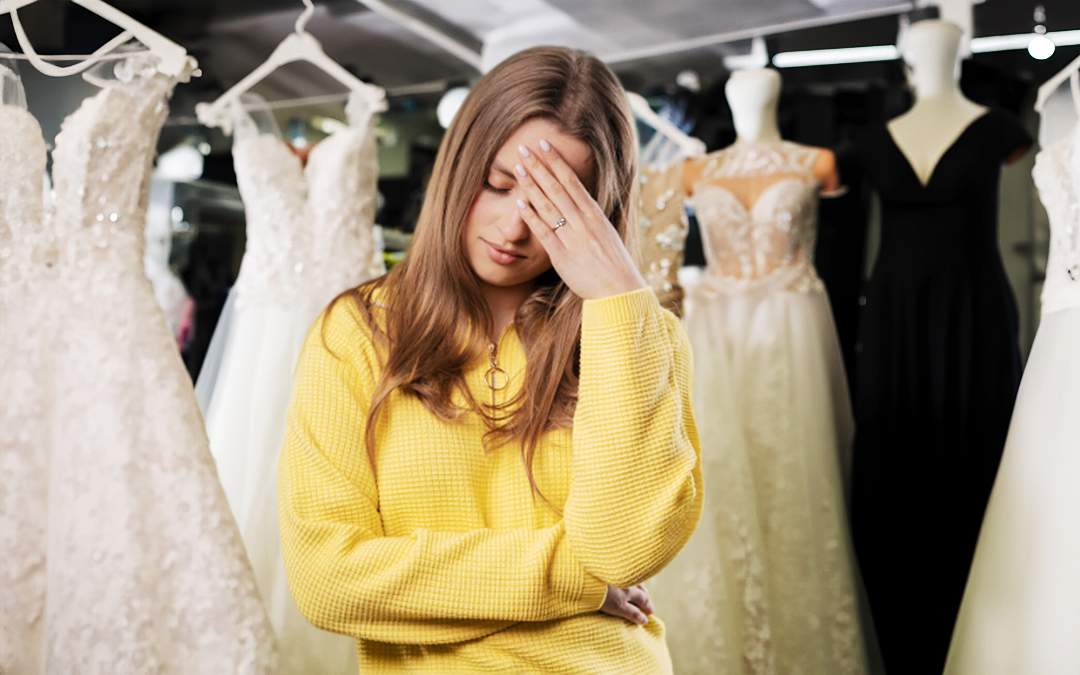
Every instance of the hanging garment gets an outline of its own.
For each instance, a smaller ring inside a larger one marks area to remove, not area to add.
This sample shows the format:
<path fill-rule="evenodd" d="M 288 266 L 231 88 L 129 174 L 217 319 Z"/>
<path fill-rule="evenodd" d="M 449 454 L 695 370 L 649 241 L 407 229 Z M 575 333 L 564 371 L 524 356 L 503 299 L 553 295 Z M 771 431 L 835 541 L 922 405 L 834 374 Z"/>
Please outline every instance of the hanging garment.
<path fill-rule="evenodd" d="M 42 561 L 40 536 L 4 540 L 3 577 L 34 578 L 35 605 L 19 604 L 15 624 L 37 623 L 43 646 L 25 643 L 6 646 L 33 672 L 96 674 L 135 673 L 271 673 L 275 662 L 273 638 L 238 531 L 218 480 L 191 385 L 143 267 L 146 188 L 159 132 L 175 80 L 161 75 L 147 57 L 134 56 L 110 65 L 118 76 L 67 117 L 56 140 L 53 156 L 54 197 L 46 215 L 39 200 L 46 150 L 40 127 L 24 108 L 2 105 L 0 154 L 9 170 L 5 175 L 0 230 L 47 232 L 53 239 L 34 242 L 6 267 L 32 286 L 32 292 L 4 293 L 4 358 L 33 365 L 32 379 L 20 380 L 25 389 L 6 397 L 4 424 L 17 421 L 30 432 L 13 447 L 38 461 L 32 468 L 48 477 L 28 491 L 21 475 L 3 472 L 4 506 L 46 525 L 45 576 L 35 574 Z M 8 415 L 37 415 L 17 420 Z"/>
<path fill-rule="evenodd" d="M 40 378 L 47 351 L 43 321 L 48 317 L 40 293 L 54 284 L 55 254 L 42 227 L 45 151 L 34 142 L 41 132 L 25 108 L 25 96 L 13 62 L 0 56 L 0 165 L 6 168 L 0 184 L 0 397 L 0 530 L 0 654 L 0 673 L 36 673 L 44 671 L 41 651 L 44 617 L 47 532 L 48 458 L 46 412 L 52 391 L 50 382 Z"/>
<path fill-rule="evenodd" d="M 1080 293 L 1080 128 L 1078 124 L 1070 133 L 1049 145 L 1037 156 L 1033 176 L 1049 216 L 1051 235 L 1041 322 L 1022 381 L 1001 464 L 986 513 L 946 665 L 946 675 L 1010 675 L 1014 673 L 1075 674 L 1080 663 L 1080 578 L 1075 574 L 1080 545 L 1075 516 L 1080 510 L 1077 482 L 1080 477 Z M 1080 90 L 1077 86 L 1075 118 L 1080 117 Z"/>
<path fill-rule="evenodd" d="M 929 673 L 941 671 L 983 514 L 1000 457 L 1020 375 L 1017 309 L 998 249 L 997 230 L 998 186 L 1002 162 L 1031 142 L 1027 133 L 1008 114 L 991 109 L 972 122 L 940 159 L 924 186 L 885 126 L 863 131 L 857 141 L 861 160 L 881 200 L 882 237 L 877 261 L 867 287 L 860 325 L 852 519 L 857 554 L 888 673 Z"/>
<path fill-rule="evenodd" d="M 866 645 L 859 615 L 857 585 L 845 511 L 845 478 L 853 429 L 846 381 L 828 301 L 812 263 L 819 184 L 810 171 L 819 151 L 787 142 L 736 145 L 707 156 L 693 198 L 709 264 L 699 282 L 687 287 L 686 322 L 694 353 L 695 407 L 701 433 L 705 502 L 700 524 L 683 552 L 649 584 L 657 612 L 665 618 L 676 673 L 775 674 L 802 672 L 838 675 L 867 673 Z"/>
<path fill-rule="evenodd" d="M 238 277 L 218 325 L 196 387 L 205 414 L 211 450 L 254 568 L 261 596 L 268 609 L 278 641 L 282 673 L 356 674 L 355 640 L 317 629 L 299 613 L 289 592 L 280 547 L 277 504 L 277 468 L 297 357 L 310 324 L 336 295 L 386 271 L 374 233 L 378 165 L 371 107 L 358 97 L 348 105 L 349 125 L 319 143 L 312 151 L 305 168 L 279 137 L 238 110 L 233 160 L 247 219 L 247 247 Z"/>
<path fill-rule="evenodd" d="M 641 172 L 640 180 L 641 186 L 639 207 L 641 240 L 640 268 L 646 280 L 657 295 L 662 306 L 681 317 L 684 291 L 679 281 L 678 272 L 683 262 L 685 242 L 689 226 L 688 218 L 684 207 L 685 197 L 682 185 L 684 161 L 679 160 L 671 164 L 646 167 Z"/>

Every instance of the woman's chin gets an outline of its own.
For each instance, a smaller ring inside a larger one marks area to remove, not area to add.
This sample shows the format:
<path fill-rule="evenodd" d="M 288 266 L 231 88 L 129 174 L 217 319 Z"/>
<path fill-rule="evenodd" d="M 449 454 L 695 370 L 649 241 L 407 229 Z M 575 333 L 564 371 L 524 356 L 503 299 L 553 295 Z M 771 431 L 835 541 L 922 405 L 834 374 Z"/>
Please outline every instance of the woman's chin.
<path fill-rule="evenodd" d="M 492 266 L 486 266 L 476 272 L 481 282 L 489 286 L 500 288 L 509 288 L 516 287 L 532 283 L 535 279 L 536 275 L 523 274 L 519 271 L 502 268 L 491 269 Z"/>

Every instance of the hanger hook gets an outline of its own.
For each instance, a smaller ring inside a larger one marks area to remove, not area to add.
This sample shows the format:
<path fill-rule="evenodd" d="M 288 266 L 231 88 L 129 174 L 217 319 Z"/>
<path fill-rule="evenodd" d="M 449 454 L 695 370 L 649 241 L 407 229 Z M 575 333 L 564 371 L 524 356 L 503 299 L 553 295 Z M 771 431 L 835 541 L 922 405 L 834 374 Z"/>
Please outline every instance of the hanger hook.
<path fill-rule="evenodd" d="M 315 11 L 315 7 L 312 0 L 301 0 L 305 8 L 295 23 L 295 31 L 298 33 L 304 33 L 308 22 Z"/>

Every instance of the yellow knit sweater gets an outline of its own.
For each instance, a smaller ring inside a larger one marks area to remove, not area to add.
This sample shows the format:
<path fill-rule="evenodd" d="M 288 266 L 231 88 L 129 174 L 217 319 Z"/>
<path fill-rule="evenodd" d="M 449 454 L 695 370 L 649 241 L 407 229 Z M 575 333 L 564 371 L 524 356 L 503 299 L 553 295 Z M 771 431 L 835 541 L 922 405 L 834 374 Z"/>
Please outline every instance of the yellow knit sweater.
<path fill-rule="evenodd" d="M 381 370 L 376 350 L 352 300 L 340 302 L 315 322 L 300 357 L 279 474 L 279 505 L 284 557 L 292 593 L 301 611 L 317 626 L 357 638 L 361 672 L 663 673 L 671 670 L 662 623 L 654 617 L 645 627 L 599 612 L 609 583 L 624 588 L 648 580 L 676 555 L 697 524 L 702 498 L 698 437 L 690 404 L 690 348 L 679 323 L 647 289 L 583 303 L 579 399 L 572 430 L 553 430 L 543 437 L 534 461 L 534 474 L 542 493 L 562 514 L 532 494 L 517 443 L 483 450 L 484 421 L 472 414 L 455 422 L 441 421 L 413 398 L 393 393 L 376 429 L 378 481 L 374 480 L 363 444 L 367 409 Z M 500 337 L 496 358 L 511 380 L 498 394 L 500 401 L 513 396 L 524 380 L 525 355 L 512 326 Z M 467 373 L 467 384 L 482 402 L 492 397 L 483 377 L 488 363 L 479 360 Z"/>

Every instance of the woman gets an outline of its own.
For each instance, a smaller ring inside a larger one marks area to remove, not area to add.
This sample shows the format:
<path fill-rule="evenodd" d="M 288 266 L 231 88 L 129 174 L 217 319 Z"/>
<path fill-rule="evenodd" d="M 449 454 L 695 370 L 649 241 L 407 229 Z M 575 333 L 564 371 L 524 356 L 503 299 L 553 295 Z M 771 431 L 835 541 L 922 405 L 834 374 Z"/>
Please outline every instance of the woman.
<path fill-rule="evenodd" d="M 300 609 L 317 626 L 356 637 L 362 670 L 667 673 L 671 668 L 663 631 L 640 584 L 660 570 L 686 542 L 698 519 L 701 501 L 698 440 L 690 402 L 689 346 L 675 316 L 662 309 L 636 268 L 625 243 L 635 228 L 636 143 L 622 88 L 608 68 L 591 56 L 565 49 L 539 48 L 520 53 L 496 67 L 476 85 L 442 142 L 409 256 L 389 274 L 337 299 L 314 325 L 300 359 L 279 478 L 281 531 L 290 587 Z"/>

